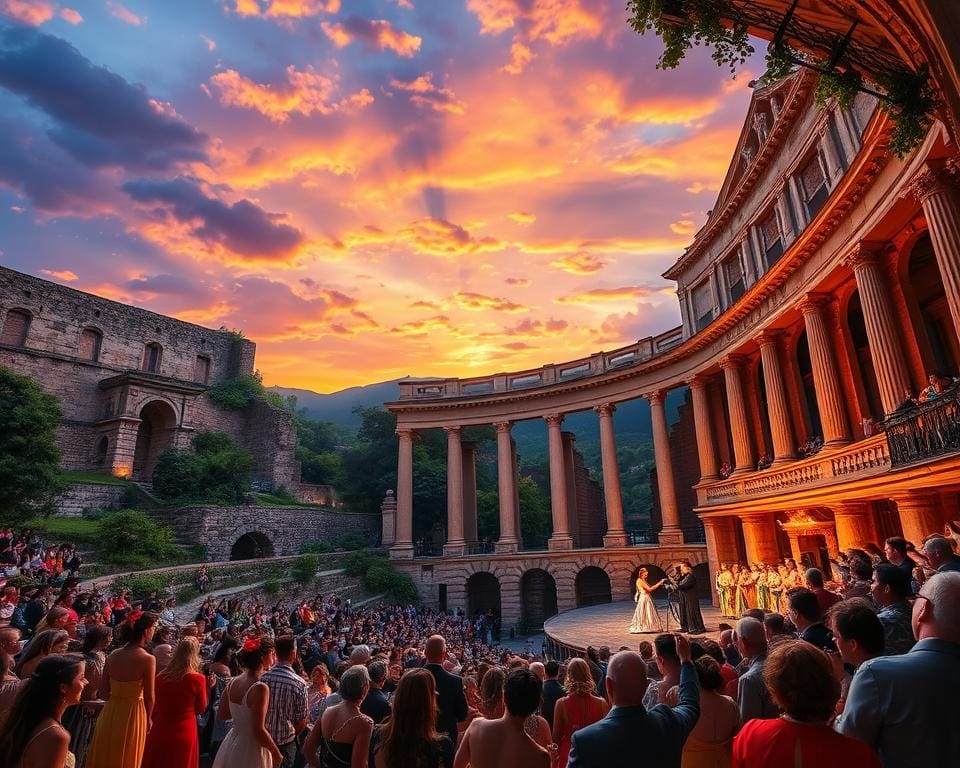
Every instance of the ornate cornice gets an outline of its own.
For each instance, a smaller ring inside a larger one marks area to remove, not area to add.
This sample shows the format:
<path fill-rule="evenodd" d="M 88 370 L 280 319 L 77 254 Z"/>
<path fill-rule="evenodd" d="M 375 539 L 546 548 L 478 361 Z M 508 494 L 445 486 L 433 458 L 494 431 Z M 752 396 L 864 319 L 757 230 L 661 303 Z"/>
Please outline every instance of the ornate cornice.
<path fill-rule="evenodd" d="M 904 189 L 904 197 L 911 196 L 922 204 L 933 195 L 940 194 L 953 194 L 960 186 L 960 171 L 957 167 L 956 158 L 943 161 L 928 161 L 924 166 L 910 181 Z"/>

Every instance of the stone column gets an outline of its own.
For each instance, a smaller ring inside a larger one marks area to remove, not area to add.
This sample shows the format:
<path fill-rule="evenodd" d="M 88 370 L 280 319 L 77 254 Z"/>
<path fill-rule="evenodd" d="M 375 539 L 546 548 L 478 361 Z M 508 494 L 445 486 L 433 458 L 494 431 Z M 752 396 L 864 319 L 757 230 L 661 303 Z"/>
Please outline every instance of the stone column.
<path fill-rule="evenodd" d="M 879 261 L 881 244 L 859 242 L 845 261 L 854 271 L 860 295 L 867 334 L 884 412 L 889 414 L 902 402 L 905 392 L 912 389 L 909 375 L 896 326 L 897 322 L 891 309 L 891 298 L 884 281 Z"/>
<path fill-rule="evenodd" d="M 113 454 L 108 457 L 111 474 L 118 477 L 130 478 L 133 472 L 136 449 L 136 445 L 141 419 L 124 416 L 115 419 L 116 431 L 113 435 L 108 433 L 108 449 Z"/>
<path fill-rule="evenodd" d="M 382 546 L 389 547 L 393 545 L 395 541 L 396 531 L 396 515 L 397 505 L 395 495 L 393 489 L 388 489 L 381 505 L 382 525 L 382 533 L 381 542 Z"/>
<path fill-rule="evenodd" d="M 957 170 L 954 164 L 927 162 L 924 168 L 911 182 L 910 188 L 921 204 L 928 225 L 934 251 L 938 264 L 948 305 L 950 309 L 955 333 L 960 333 L 960 207 L 957 202 Z"/>
<path fill-rule="evenodd" d="M 829 129 L 829 125 L 826 123 L 820 133 L 820 145 L 827 168 L 828 180 L 828 187 L 832 189 L 837 179 L 842 175 L 843 169 L 840 159 L 837 154 L 831 133 Z M 828 123 L 830 118 L 829 113 L 827 119 Z"/>
<path fill-rule="evenodd" d="M 567 513 L 567 520 L 568 530 L 572 539 L 574 549 L 583 546 L 581 532 L 575 468 L 575 450 L 576 434 L 562 430 L 561 435 L 563 441 L 564 461 L 564 474 L 566 485 Z"/>
<path fill-rule="evenodd" d="M 523 542 L 522 537 L 521 510 L 519 488 L 520 477 L 519 470 L 519 460 L 515 441 L 511 439 L 511 459 L 513 470 L 513 489 L 514 501 L 513 505 L 514 513 L 514 527 L 518 540 L 518 546 L 521 550 Z"/>
<path fill-rule="evenodd" d="M 412 535 L 413 521 L 413 448 L 414 430 L 401 428 L 396 430 L 399 438 L 397 492 L 396 531 L 394 544 L 390 551 L 390 558 L 395 559 L 401 559 L 412 558 L 414 554 Z"/>
<path fill-rule="evenodd" d="M 612 404 L 602 404 L 595 407 L 600 423 L 600 441 L 604 494 L 607 523 L 607 531 L 603 541 L 605 547 L 625 546 L 627 542 L 627 534 L 624 528 L 621 489 L 620 472 L 617 459 L 613 415 L 616 407 Z"/>
<path fill-rule="evenodd" d="M 796 234 L 794 228 L 792 215 L 788 198 L 788 193 L 785 188 L 781 188 L 776 194 L 775 205 L 779 213 L 783 243 L 782 242 L 784 253 L 795 238 Z"/>
<path fill-rule="evenodd" d="M 918 550 L 927 536 L 934 534 L 942 534 L 944 525 L 944 517 L 937 493 L 911 492 L 894 496 L 893 499 L 897 505 L 904 537 L 908 541 L 913 542 Z"/>
<path fill-rule="evenodd" d="M 494 425 L 497 432 L 498 458 L 498 485 L 500 536 L 495 545 L 495 551 L 507 553 L 516 552 L 519 546 L 518 531 L 516 524 L 516 495 L 515 472 L 510 422 L 499 422 Z"/>
<path fill-rule="evenodd" d="M 796 176 L 790 176 L 787 181 L 790 201 L 796 214 L 797 236 L 801 233 L 809 222 L 806 216 L 806 211 L 802 192 Z"/>
<path fill-rule="evenodd" d="M 705 482 L 717 479 L 719 475 L 713 433 L 711 426 L 709 405 L 706 388 L 706 382 L 703 378 L 695 377 L 687 382 L 691 390 L 700 468 L 700 482 Z"/>
<path fill-rule="evenodd" d="M 749 288 L 757 280 L 756 263 L 753 257 L 749 230 L 744 235 L 740 242 L 740 259 L 744 273 L 745 287 Z"/>
<path fill-rule="evenodd" d="M 563 418 L 562 413 L 545 417 L 548 430 L 550 486 L 553 533 L 548 542 L 548 550 L 570 550 L 574 546 L 569 532 L 567 488 L 562 434 L 561 429 Z"/>
<path fill-rule="evenodd" d="M 679 516 L 669 439 L 669 432 L 666 419 L 664 401 L 665 392 L 658 391 L 645 395 L 651 407 L 653 433 L 659 497 L 662 520 L 662 528 L 659 534 L 659 545 L 683 544 L 683 534 L 679 524 Z"/>
<path fill-rule="evenodd" d="M 770 424 L 774 451 L 774 467 L 795 458 L 796 452 L 780 360 L 779 349 L 782 332 L 766 331 L 759 336 L 767 403 L 768 415 Z"/>
<path fill-rule="evenodd" d="M 747 559 L 749 563 L 775 563 L 780 557 L 774 518 L 774 514 L 772 512 L 744 515 L 741 518 Z"/>
<path fill-rule="evenodd" d="M 463 457 L 461 439 L 461 429 L 458 425 L 444 428 L 447 435 L 448 458 L 447 475 L 447 540 L 443 550 L 444 556 L 463 556 L 465 547 L 464 536 L 463 481 Z"/>
<path fill-rule="evenodd" d="M 724 373 L 727 399 L 734 448 L 735 464 L 734 474 L 741 474 L 755 470 L 755 461 L 750 436 L 750 430 L 743 390 L 741 370 L 745 362 L 743 358 L 731 355 L 724 358 L 719 362 Z"/>
<path fill-rule="evenodd" d="M 702 517 L 704 527 L 710 574 L 711 592 L 714 606 L 719 605 L 719 601 L 716 588 L 716 577 L 721 563 L 738 562 L 739 558 L 736 537 L 733 525 L 734 517 Z"/>
<path fill-rule="evenodd" d="M 840 393 L 840 377 L 834 357 L 826 324 L 823 318 L 823 306 L 831 297 L 810 293 L 800 302 L 799 306 L 807 332 L 807 345 L 810 350 L 810 364 L 813 369 L 813 385 L 817 395 L 817 407 L 820 412 L 820 422 L 823 426 L 823 441 L 825 445 L 844 445 L 850 442 L 850 431 L 843 405 L 843 398 Z"/>
<path fill-rule="evenodd" d="M 801 535 L 801 534 L 791 531 L 788 534 L 790 545 L 790 550 L 791 556 L 800 570 L 802 566 L 801 558 L 802 552 L 799 540 Z"/>
<path fill-rule="evenodd" d="M 869 502 L 863 501 L 851 501 L 841 503 L 834 507 L 834 517 L 837 545 L 840 550 L 844 551 L 852 547 L 862 549 L 865 544 L 870 543 L 879 544 L 874 523 L 872 510 Z"/>
<path fill-rule="evenodd" d="M 476 476 L 476 445 L 472 443 L 464 443 L 462 450 L 462 459 L 464 530 L 464 540 L 468 548 L 475 547 L 478 543 Z"/>

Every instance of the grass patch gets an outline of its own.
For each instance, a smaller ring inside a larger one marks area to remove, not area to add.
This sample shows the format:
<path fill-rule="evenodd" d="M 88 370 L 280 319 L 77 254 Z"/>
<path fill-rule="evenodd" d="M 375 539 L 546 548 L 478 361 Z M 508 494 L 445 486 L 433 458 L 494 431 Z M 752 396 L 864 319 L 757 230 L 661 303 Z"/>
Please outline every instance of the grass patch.
<path fill-rule="evenodd" d="M 38 518 L 26 523 L 25 527 L 41 531 L 46 539 L 55 544 L 68 543 L 95 546 L 99 540 L 99 523 L 94 520 L 80 518 L 52 517 Z"/>
<path fill-rule="evenodd" d="M 62 477 L 65 483 L 85 483 L 109 485 L 124 486 L 128 484 L 127 480 L 112 475 L 107 473 L 87 471 L 75 471 L 71 470 L 62 472 Z"/>

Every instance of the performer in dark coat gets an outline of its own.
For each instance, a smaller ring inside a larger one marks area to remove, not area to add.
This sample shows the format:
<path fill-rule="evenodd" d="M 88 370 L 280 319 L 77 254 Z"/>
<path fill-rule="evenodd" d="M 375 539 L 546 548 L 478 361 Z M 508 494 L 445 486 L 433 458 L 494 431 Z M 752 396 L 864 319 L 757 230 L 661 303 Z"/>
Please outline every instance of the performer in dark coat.
<path fill-rule="evenodd" d="M 701 613 L 697 591 L 697 578 L 689 561 L 685 560 L 680 564 L 681 575 L 678 585 L 681 599 L 680 603 L 681 613 L 681 631 L 689 633 L 702 633 L 706 631 Z"/>

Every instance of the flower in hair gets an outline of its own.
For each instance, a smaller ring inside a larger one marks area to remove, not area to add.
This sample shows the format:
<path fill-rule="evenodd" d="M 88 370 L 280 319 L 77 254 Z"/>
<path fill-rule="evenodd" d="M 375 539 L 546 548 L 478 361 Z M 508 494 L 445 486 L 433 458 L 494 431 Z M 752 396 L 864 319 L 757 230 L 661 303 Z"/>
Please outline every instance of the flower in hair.
<path fill-rule="evenodd" d="M 138 609 L 131 612 L 127 618 L 127 622 L 132 628 L 138 620 L 143 616 L 143 611 Z"/>
<path fill-rule="evenodd" d="M 261 645 L 261 641 L 259 637 L 250 636 L 245 639 L 242 646 L 242 650 L 248 652 L 258 651 Z"/>

